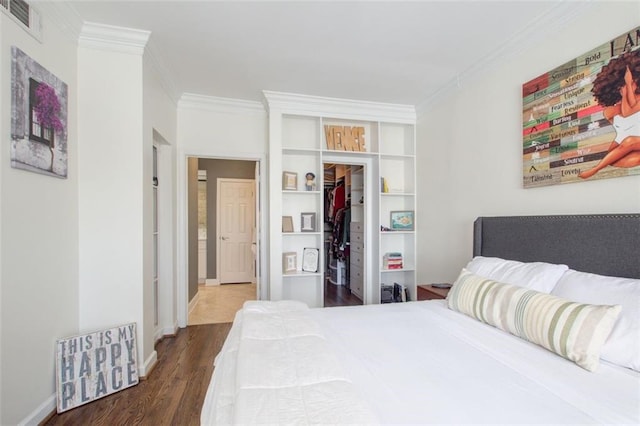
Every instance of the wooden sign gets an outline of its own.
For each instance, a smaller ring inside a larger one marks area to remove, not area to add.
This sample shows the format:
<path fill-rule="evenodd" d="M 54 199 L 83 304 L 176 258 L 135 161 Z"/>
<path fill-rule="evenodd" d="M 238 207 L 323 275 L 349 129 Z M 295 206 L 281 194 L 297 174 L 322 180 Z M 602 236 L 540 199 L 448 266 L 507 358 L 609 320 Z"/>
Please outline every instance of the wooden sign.
<path fill-rule="evenodd" d="M 135 385 L 139 382 L 136 361 L 137 357 L 136 344 L 136 324 L 132 323 L 88 334 L 57 340 L 56 360 L 57 412 L 60 413 L 116 392 Z"/>
<path fill-rule="evenodd" d="M 365 131 L 364 127 L 337 126 L 333 125 L 325 125 L 325 135 L 328 150 L 347 151 L 366 152 L 365 139 L 364 135 Z"/>

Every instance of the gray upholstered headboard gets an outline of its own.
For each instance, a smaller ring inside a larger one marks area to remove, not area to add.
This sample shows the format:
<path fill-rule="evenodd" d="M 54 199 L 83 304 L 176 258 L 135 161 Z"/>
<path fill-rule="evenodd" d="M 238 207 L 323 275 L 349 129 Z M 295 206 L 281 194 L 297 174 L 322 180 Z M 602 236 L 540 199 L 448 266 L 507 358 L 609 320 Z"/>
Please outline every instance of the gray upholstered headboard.
<path fill-rule="evenodd" d="M 474 256 L 497 257 L 525 262 L 537 261 L 567 265 L 574 270 L 605 275 L 640 279 L 640 214 L 606 214 L 600 215 L 519 216 L 505 217 L 479 217 L 474 223 Z"/>

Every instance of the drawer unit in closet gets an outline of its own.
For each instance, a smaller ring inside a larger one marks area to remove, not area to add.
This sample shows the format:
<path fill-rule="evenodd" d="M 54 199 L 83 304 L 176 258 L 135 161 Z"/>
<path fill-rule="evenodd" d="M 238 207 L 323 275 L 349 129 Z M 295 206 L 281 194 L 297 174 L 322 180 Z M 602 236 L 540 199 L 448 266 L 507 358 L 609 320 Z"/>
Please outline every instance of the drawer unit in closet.
<path fill-rule="evenodd" d="M 356 296 L 361 299 L 363 298 L 364 268 L 365 259 L 364 256 L 364 227 L 362 222 L 350 222 L 350 291 Z"/>

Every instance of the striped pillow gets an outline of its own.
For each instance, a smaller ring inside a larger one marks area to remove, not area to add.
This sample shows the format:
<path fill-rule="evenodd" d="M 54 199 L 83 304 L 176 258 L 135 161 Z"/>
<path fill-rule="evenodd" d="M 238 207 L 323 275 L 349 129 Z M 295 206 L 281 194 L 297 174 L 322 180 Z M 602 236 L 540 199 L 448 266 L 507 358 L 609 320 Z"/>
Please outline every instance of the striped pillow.
<path fill-rule="evenodd" d="M 475 275 L 464 268 L 447 296 L 448 307 L 543 347 L 573 362 L 589 371 L 593 371 L 598 367 L 601 348 L 608 336 L 621 310 L 621 306 L 594 305 L 571 302 L 551 295 L 508 284 L 501 283 Z"/>

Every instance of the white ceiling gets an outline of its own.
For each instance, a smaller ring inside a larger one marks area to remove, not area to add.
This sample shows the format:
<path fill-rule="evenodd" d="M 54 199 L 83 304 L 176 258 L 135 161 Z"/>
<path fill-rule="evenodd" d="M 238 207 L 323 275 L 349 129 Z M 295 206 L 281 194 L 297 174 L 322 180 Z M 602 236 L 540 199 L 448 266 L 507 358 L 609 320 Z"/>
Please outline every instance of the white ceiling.
<path fill-rule="evenodd" d="M 262 90 L 267 90 L 372 101 L 418 105 L 431 99 L 444 89 L 476 75 L 498 59 L 503 60 L 539 38 L 552 36 L 551 28 L 574 17 L 584 4 L 564 1 L 360 1 L 356 2 L 334 1 L 317 2 L 305 1 L 120 1 L 86 0 L 72 1 L 71 5 L 84 21 L 152 31 L 150 40 L 169 72 L 169 78 L 176 91 L 175 96 L 185 93 L 258 101 L 262 101 Z"/>

